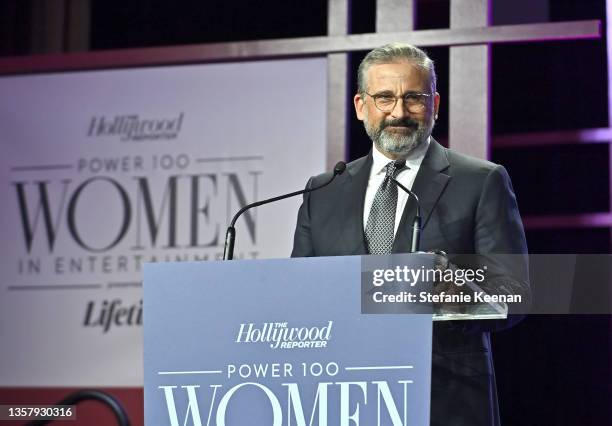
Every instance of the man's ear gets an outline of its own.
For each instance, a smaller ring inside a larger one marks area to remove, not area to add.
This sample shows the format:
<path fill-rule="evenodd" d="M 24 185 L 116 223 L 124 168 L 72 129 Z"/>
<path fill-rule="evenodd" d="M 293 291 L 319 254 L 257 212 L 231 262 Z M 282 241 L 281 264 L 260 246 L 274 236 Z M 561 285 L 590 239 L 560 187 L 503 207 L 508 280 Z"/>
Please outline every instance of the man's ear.
<path fill-rule="evenodd" d="M 434 95 L 434 118 L 437 119 L 438 117 L 440 101 L 440 96 L 438 92 L 437 91 Z"/>
<path fill-rule="evenodd" d="M 365 104 L 363 96 L 359 93 L 356 93 L 354 97 L 354 105 L 356 113 L 357 118 L 361 121 L 365 120 L 364 119 L 364 112 Z"/>

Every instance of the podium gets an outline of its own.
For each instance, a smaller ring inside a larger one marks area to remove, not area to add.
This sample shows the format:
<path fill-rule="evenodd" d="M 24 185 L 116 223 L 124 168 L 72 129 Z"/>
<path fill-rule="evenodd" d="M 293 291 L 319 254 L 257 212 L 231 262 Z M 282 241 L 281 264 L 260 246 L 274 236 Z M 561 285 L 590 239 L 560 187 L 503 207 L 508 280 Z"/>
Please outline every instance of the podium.
<path fill-rule="evenodd" d="M 433 256 L 426 254 L 385 256 L 355 256 L 213 262 L 146 263 L 144 270 L 144 337 L 145 421 L 147 425 L 350 425 L 429 425 L 432 320 L 466 319 L 471 314 L 464 312 L 435 312 L 431 303 L 419 303 L 418 296 L 422 291 L 431 293 L 431 284 L 425 280 L 414 283 L 406 281 L 404 271 L 433 269 Z M 503 317 L 496 306 L 480 313 L 480 317 Z M 410 298 L 411 290 L 417 303 L 395 301 L 391 296 Z M 380 307 L 374 298 L 387 300 L 387 308 L 377 311 Z"/>

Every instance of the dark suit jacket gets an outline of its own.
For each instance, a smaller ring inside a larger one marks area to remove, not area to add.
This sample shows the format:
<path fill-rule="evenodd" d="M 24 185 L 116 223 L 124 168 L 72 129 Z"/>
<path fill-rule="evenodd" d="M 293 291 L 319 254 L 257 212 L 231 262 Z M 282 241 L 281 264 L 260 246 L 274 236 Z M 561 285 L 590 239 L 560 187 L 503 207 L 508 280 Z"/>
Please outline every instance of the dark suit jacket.
<path fill-rule="evenodd" d="M 449 253 L 488 254 L 527 252 L 523 227 L 508 174 L 502 166 L 463 155 L 443 147 L 433 139 L 417 174 L 412 190 L 420 199 L 422 216 L 421 251 L 439 250 Z M 500 322 L 482 321 L 476 327 L 472 324 L 435 323 L 433 336 L 431 425 L 451 426 L 499 425 L 499 418 L 488 327 L 499 328 Z M 372 153 L 348 164 L 346 171 L 325 188 L 305 195 L 298 217 L 294 240 L 293 257 L 367 254 L 363 228 L 363 214 L 365 193 L 372 163 Z M 415 202 L 411 197 L 405 208 L 392 249 L 394 253 L 409 252 L 411 243 L 411 222 L 416 210 Z M 329 178 L 331 174 L 327 173 L 309 179 L 308 186 L 318 185 Z M 524 281 L 518 287 L 521 292 L 529 292 Z M 508 322 L 503 322 L 500 327 L 508 326 Z"/>

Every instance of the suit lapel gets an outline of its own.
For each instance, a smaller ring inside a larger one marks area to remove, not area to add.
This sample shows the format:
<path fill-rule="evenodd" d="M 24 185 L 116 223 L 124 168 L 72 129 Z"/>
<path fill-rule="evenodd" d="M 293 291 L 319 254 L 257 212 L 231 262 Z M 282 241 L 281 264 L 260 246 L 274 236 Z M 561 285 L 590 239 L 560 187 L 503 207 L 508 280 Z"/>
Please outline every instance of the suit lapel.
<path fill-rule="evenodd" d="M 421 208 L 422 228 L 424 229 L 434 208 L 447 184 L 450 177 L 447 173 L 443 173 L 449 166 L 445 150 L 439 143 L 432 138 L 429 148 L 421 164 L 413 185 L 412 190 L 419 199 Z M 412 222 L 416 212 L 416 202 L 413 197 L 410 197 L 407 203 L 402 216 L 392 250 L 395 253 L 408 251 L 411 245 L 412 235 Z"/>
<path fill-rule="evenodd" d="M 370 151 L 369 155 L 350 164 L 342 182 L 342 192 L 340 200 L 344 200 L 344 206 L 338 209 L 338 216 L 336 221 L 341 230 L 340 237 L 337 241 L 338 248 L 338 252 L 349 254 L 367 254 L 363 229 L 363 217 L 365 194 L 372 164 L 372 154 Z"/>

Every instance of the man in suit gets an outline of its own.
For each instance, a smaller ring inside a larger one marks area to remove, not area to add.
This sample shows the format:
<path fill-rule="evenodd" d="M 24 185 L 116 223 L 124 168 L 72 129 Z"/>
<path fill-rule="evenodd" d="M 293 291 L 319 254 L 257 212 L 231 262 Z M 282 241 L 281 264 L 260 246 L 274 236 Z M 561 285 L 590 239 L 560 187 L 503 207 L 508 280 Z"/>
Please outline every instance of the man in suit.
<path fill-rule="evenodd" d="M 388 180 L 391 175 L 415 193 L 420 201 L 422 219 L 421 250 L 480 255 L 499 254 L 525 254 L 527 250 L 523 228 L 509 176 L 502 166 L 464 155 L 445 148 L 431 137 L 440 104 L 440 96 L 436 91 L 436 76 L 433 62 L 422 50 L 410 45 L 391 44 L 372 50 L 359 66 L 358 91 L 354 98 L 355 111 L 373 142 L 372 152 L 348 164 L 346 171 L 325 188 L 305 195 L 298 217 L 292 257 L 398 253 L 410 251 L 412 219 L 416 211 L 416 202 Z M 435 323 L 433 334 L 431 424 L 449 426 L 499 425 L 499 416 L 488 330 L 506 327 L 510 323 L 489 321 L 461 323 Z M 529 293 L 527 281 L 507 280 L 509 292 Z M 307 186 L 315 186 L 330 178 L 329 173 L 310 178 Z"/>

